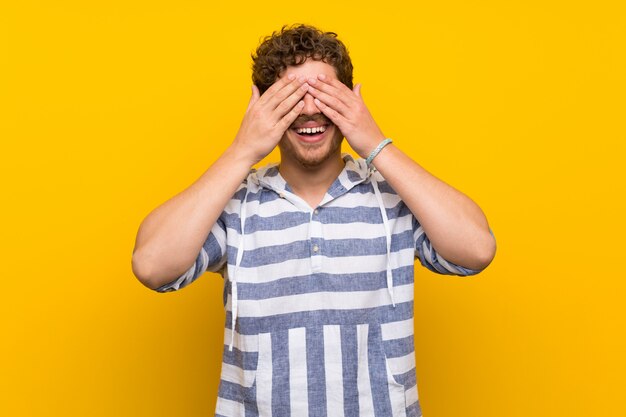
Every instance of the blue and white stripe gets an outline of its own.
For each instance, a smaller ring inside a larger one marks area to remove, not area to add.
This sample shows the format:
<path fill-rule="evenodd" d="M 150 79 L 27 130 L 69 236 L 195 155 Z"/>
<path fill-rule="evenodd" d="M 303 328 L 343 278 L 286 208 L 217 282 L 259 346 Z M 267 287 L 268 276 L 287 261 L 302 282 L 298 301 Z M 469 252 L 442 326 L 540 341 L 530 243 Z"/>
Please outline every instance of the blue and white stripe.
<path fill-rule="evenodd" d="M 216 415 L 225 417 L 266 416 L 345 417 L 356 416 L 395 417 L 421 417 L 416 378 L 413 320 L 413 282 L 415 257 L 424 266 L 435 273 L 466 276 L 481 272 L 448 262 L 436 252 L 418 221 L 378 172 L 367 167 L 364 160 L 344 154 L 345 168 L 329 189 L 318 207 L 312 208 L 294 193 L 279 173 L 276 164 L 252 171 L 235 194 L 212 229 L 194 263 L 184 274 L 155 291 L 166 292 L 183 289 L 206 271 L 219 272 L 224 278 L 226 316 L 223 359 Z"/>

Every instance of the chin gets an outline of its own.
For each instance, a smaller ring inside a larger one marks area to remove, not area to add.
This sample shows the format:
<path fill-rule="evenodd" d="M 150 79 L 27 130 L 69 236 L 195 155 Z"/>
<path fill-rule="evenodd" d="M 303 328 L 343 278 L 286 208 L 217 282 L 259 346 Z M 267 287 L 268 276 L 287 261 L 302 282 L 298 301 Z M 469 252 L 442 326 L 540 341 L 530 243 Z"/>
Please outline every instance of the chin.
<path fill-rule="evenodd" d="M 294 132 L 290 132 L 284 136 L 279 145 L 281 152 L 282 159 L 293 159 L 300 165 L 305 168 L 315 168 L 321 165 L 335 155 L 341 152 L 341 144 L 343 140 L 343 135 L 339 132 L 332 132 L 333 136 L 319 143 L 311 144 L 303 143 Z"/>

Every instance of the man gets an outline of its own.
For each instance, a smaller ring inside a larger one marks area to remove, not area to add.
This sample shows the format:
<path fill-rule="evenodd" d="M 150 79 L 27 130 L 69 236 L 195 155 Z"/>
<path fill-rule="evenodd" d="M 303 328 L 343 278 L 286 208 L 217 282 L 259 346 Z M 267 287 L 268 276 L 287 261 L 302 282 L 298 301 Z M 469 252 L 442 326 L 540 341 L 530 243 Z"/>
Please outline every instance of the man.
<path fill-rule="evenodd" d="M 216 416 L 422 416 L 417 392 L 413 337 L 413 278 L 415 257 L 432 272 L 465 276 L 480 273 L 494 258 L 496 243 L 482 210 L 468 197 L 428 173 L 393 144 L 382 132 L 364 104 L 359 85 L 352 86 L 352 65 L 346 48 L 333 32 L 323 32 L 311 26 L 296 25 L 267 37 L 254 54 L 252 96 L 239 130 L 232 144 L 194 184 L 154 210 L 141 224 L 133 257 L 133 271 L 140 281 L 158 293 L 182 289 L 208 270 L 224 276 L 225 340 Z M 256 169 L 251 168 L 279 145 L 281 162 Z M 343 137 L 361 158 L 340 153 Z"/>

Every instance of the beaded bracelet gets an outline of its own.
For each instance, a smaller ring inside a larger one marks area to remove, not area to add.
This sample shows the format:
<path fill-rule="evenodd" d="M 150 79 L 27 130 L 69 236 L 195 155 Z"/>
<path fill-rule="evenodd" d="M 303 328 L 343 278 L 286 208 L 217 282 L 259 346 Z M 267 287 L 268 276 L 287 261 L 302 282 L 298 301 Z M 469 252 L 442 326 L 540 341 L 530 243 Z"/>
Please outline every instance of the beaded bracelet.
<path fill-rule="evenodd" d="M 379 144 L 370 154 L 366 159 L 366 163 L 368 167 L 370 166 L 372 161 L 374 158 L 387 144 L 392 143 L 392 140 L 389 138 L 387 138 L 382 141 Z"/>

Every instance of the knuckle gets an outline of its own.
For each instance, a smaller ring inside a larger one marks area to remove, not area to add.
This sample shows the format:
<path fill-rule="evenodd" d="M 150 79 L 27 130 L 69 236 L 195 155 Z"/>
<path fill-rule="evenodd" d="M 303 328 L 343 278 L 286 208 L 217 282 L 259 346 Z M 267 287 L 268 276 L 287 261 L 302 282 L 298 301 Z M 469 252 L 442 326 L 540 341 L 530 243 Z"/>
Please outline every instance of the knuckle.
<path fill-rule="evenodd" d="M 285 100 L 280 103 L 277 108 L 281 110 L 282 114 L 283 113 L 289 110 L 291 106 L 290 105 L 288 102 L 288 101 Z"/>
<path fill-rule="evenodd" d="M 287 128 L 289 124 L 290 124 L 288 120 L 283 120 L 285 119 L 281 120 L 275 125 L 275 129 L 277 133 L 283 133 Z"/>

